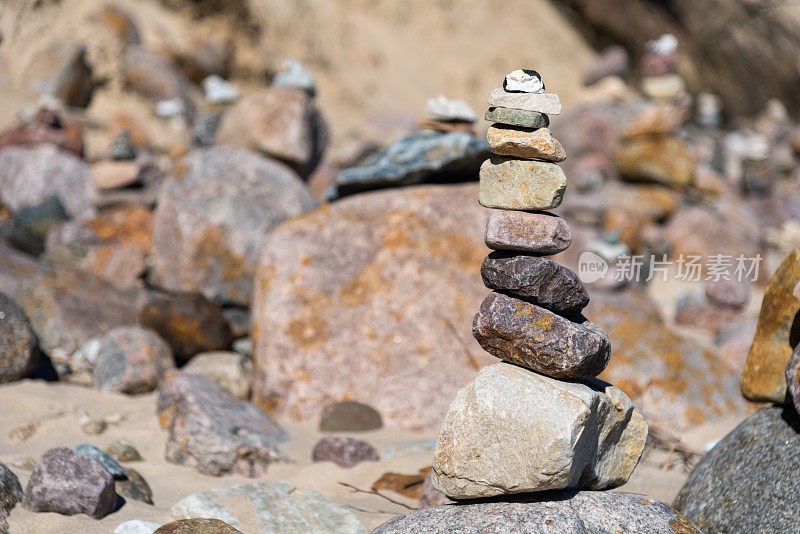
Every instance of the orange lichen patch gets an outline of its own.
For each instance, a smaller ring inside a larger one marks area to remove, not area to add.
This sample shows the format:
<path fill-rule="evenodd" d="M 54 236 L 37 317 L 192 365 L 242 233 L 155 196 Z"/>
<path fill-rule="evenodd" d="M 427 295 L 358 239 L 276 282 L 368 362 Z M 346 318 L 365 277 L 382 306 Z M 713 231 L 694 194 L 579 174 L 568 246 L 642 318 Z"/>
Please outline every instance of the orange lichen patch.
<path fill-rule="evenodd" d="M 112 136 L 116 136 L 125 131 L 129 131 L 131 143 L 136 147 L 141 148 L 149 148 L 150 145 L 149 136 L 143 125 L 131 116 L 125 113 L 118 113 L 111 118 L 108 124 L 108 130 Z"/>
<path fill-rule="evenodd" d="M 343 287 L 340 292 L 340 298 L 342 303 L 349 306 L 356 306 L 364 303 L 373 298 L 378 292 L 386 292 L 391 288 L 392 282 L 382 276 L 382 269 L 380 265 L 376 263 L 369 263 L 357 277 Z"/>
<path fill-rule="evenodd" d="M 308 349 L 322 344 L 329 336 L 327 328 L 327 322 L 320 316 L 313 315 L 309 316 L 296 318 L 289 322 L 284 332 L 298 347 Z"/>
<path fill-rule="evenodd" d="M 645 391 L 646 387 L 633 379 L 619 379 L 613 384 L 618 388 L 623 391 L 626 395 L 632 399 L 639 397 Z M 606 372 L 599 374 L 598 378 L 605 381 L 610 381 L 608 377 L 605 377 Z"/>
<path fill-rule="evenodd" d="M 692 524 L 684 515 L 677 511 L 673 510 L 677 517 L 669 521 L 669 526 L 675 534 L 700 534 L 700 532 L 695 525 Z"/>
<path fill-rule="evenodd" d="M 139 206 L 118 206 L 104 211 L 94 218 L 88 221 L 87 225 L 100 240 L 135 244 L 147 251 L 151 250 L 153 227 L 153 212 L 147 208 Z"/>
<path fill-rule="evenodd" d="M 281 403 L 279 399 L 274 396 L 264 397 L 260 395 L 254 395 L 250 401 L 263 411 L 273 417 Z"/>
<path fill-rule="evenodd" d="M 231 251 L 227 246 L 228 236 L 220 228 L 208 227 L 203 232 L 199 240 L 197 249 L 193 256 L 195 271 L 200 272 L 213 272 L 223 282 L 229 283 L 227 289 L 232 300 L 245 298 L 238 289 L 230 284 L 232 282 L 239 282 L 249 280 L 253 277 L 251 265 L 244 257 Z"/>
<path fill-rule="evenodd" d="M 706 422 L 707 418 L 705 414 L 698 408 L 694 406 L 688 406 L 684 411 L 684 415 L 687 420 L 693 425 L 698 425 Z"/>

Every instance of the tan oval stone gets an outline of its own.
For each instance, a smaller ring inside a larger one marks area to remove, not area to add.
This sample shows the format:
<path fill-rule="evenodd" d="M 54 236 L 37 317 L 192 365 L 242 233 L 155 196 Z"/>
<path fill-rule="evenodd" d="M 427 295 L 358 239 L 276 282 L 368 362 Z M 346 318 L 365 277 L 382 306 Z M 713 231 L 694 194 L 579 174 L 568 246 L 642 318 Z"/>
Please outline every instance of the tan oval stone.
<path fill-rule="evenodd" d="M 562 169 L 553 163 L 537 161 L 515 159 L 499 156 L 494 156 L 484 162 L 480 168 L 479 201 L 482 206 L 493 208 L 519 210 L 537 210 L 554 208 L 560 206 L 566 187 L 566 177 Z"/>

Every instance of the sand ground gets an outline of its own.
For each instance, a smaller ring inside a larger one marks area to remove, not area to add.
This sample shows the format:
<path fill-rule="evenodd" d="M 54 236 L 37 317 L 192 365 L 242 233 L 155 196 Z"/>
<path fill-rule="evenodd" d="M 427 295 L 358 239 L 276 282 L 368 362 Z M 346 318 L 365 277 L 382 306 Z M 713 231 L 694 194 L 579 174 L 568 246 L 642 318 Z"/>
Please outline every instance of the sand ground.
<path fill-rule="evenodd" d="M 167 463 L 163 457 L 166 433 L 157 426 L 154 394 L 135 397 L 99 392 L 70 384 L 50 384 L 40 381 L 25 380 L 0 387 L 0 406 L 4 407 L 0 420 L 0 460 L 9 465 L 16 458 L 30 456 L 36 458 L 50 447 L 90 443 L 103 449 L 121 437 L 132 441 L 145 460 L 127 465 L 143 474 L 153 491 L 154 506 L 130 501 L 116 512 L 98 521 L 82 515 L 68 517 L 52 513 L 32 513 L 17 505 L 8 520 L 14 534 L 79 532 L 86 533 L 110 533 L 120 523 L 133 519 L 143 519 L 161 523 L 169 521 L 169 508 L 185 495 L 201 490 L 232 485 L 254 480 L 237 476 L 212 477 L 200 474 L 184 466 Z M 313 489 L 353 510 L 368 528 L 373 528 L 394 515 L 408 510 L 374 495 L 354 493 L 338 483 L 343 482 L 368 490 L 373 482 L 387 471 L 412 474 L 431 463 L 432 451 L 420 452 L 361 464 L 351 469 L 343 469 L 331 463 L 311 463 L 311 450 L 322 434 L 316 430 L 316 422 L 284 425 L 293 439 L 281 448 L 297 463 L 273 465 L 259 481 L 287 480 L 298 486 Z M 678 491 L 689 472 L 679 467 L 661 470 L 668 454 L 654 449 L 646 455 L 629 482 L 621 490 L 646 494 L 669 503 Z M 357 437 L 371 443 L 380 451 L 411 441 L 436 437 L 436 432 L 410 432 L 392 428 L 384 428 L 377 431 L 358 433 Z M 737 420 L 724 420 L 697 428 L 680 437 L 688 447 L 701 450 L 706 443 L 722 436 L 737 424 Z M 118 416 L 121 420 L 99 435 L 87 435 L 80 428 L 79 415 L 83 410 L 93 418 Z M 37 422 L 38 426 L 26 441 L 11 436 L 16 429 Z M 25 487 L 31 473 L 12 467 Z M 412 507 L 417 503 L 394 493 L 386 493 Z"/>

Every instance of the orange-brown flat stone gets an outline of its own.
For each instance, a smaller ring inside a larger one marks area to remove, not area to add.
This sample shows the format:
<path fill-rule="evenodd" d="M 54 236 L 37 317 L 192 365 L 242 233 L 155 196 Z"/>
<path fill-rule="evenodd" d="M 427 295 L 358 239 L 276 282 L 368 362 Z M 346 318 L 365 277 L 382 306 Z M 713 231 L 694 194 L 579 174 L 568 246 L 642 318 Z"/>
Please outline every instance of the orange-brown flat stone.
<path fill-rule="evenodd" d="M 531 129 L 500 124 L 494 124 L 488 129 L 487 138 L 490 150 L 495 154 L 515 157 L 541 159 L 556 162 L 564 161 L 566 157 L 565 150 L 559 141 L 553 137 L 548 128 Z"/>
<path fill-rule="evenodd" d="M 792 330 L 798 328 L 795 324 L 797 315 L 800 310 L 800 250 L 795 250 L 786 258 L 770 280 L 764 295 L 756 332 L 742 376 L 740 385 L 743 395 L 751 401 L 784 403 L 787 399 L 787 390 L 785 370 L 793 351 L 790 339 L 794 337 Z"/>

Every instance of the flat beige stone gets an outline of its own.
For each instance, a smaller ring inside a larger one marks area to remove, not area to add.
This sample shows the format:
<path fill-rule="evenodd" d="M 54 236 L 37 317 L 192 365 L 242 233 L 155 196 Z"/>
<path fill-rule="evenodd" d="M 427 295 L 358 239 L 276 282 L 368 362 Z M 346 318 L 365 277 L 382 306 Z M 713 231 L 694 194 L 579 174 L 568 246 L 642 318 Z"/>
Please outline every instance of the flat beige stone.
<path fill-rule="evenodd" d="M 594 379 L 584 383 L 559 381 L 502 361 L 482 368 L 472 382 L 459 390 L 444 420 L 434 456 L 431 478 L 433 486 L 452 498 L 478 498 L 509 494 L 560 489 L 602 489 L 620 486 L 626 482 L 637 465 L 645 446 L 648 429 L 645 419 L 624 393 L 610 384 Z"/>
<path fill-rule="evenodd" d="M 554 93 L 511 93 L 507 92 L 501 88 L 496 88 L 491 91 L 488 101 L 489 105 L 537 112 L 550 115 L 556 115 L 560 114 L 562 107 L 558 95 Z"/>
<path fill-rule="evenodd" d="M 554 138 L 548 128 L 529 129 L 499 124 L 494 124 L 488 128 L 487 137 L 490 150 L 495 154 L 515 157 L 543 159 L 556 162 L 560 162 L 566 160 L 566 153 L 560 142 Z"/>
<path fill-rule="evenodd" d="M 548 162 L 516 159 L 500 156 L 494 156 L 484 162 L 480 168 L 479 199 L 480 204 L 489 208 L 520 210 L 534 210 L 551 209 L 560 205 L 566 188 L 566 176 L 559 166 Z"/>

